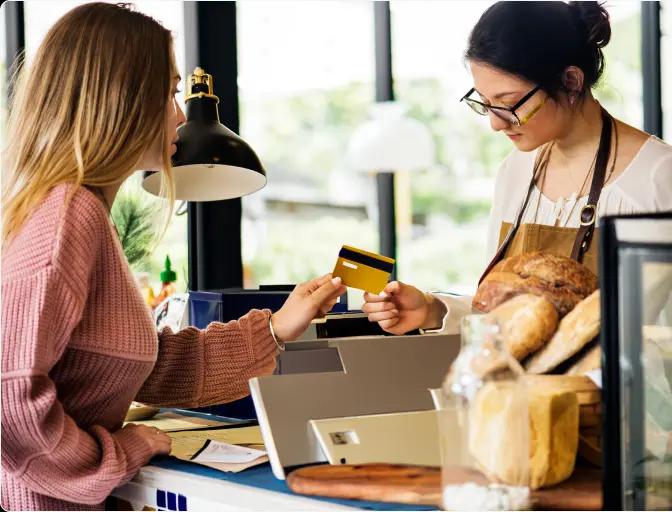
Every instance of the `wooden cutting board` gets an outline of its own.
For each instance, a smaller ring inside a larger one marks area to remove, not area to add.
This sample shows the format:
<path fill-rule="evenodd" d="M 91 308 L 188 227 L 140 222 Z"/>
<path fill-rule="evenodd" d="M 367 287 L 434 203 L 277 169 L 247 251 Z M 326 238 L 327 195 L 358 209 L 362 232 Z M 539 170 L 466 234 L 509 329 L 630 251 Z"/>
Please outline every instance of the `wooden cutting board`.
<path fill-rule="evenodd" d="M 321 465 L 301 468 L 291 473 L 287 478 L 287 485 L 296 493 L 337 498 L 441 506 L 441 470 L 437 468 L 405 465 L 375 464 L 363 464 L 359 465 Z M 590 468 L 577 468 L 570 479 L 553 487 L 532 491 L 532 499 L 535 509 L 544 510 L 598 510 L 602 509 L 601 474 L 599 470 Z M 451 479 L 457 483 L 485 479 L 481 474 L 467 468 L 455 468 Z"/>

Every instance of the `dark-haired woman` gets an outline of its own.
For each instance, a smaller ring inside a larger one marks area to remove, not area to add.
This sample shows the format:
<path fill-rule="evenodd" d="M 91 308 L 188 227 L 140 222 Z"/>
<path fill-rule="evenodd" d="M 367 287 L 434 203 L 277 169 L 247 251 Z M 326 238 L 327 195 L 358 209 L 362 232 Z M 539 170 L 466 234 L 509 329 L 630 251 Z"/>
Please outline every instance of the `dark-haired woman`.
<path fill-rule="evenodd" d="M 612 117 L 595 99 L 592 92 L 604 69 L 603 47 L 610 41 L 611 32 L 608 13 L 598 2 L 497 2 L 483 14 L 470 35 L 466 57 L 475 85 L 461 100 L 479 114 L 489 116 L 492 129 L 509 137 L 515 146 L 497 175 L 488 236 L 488 257 L 493 259 L 484 274 L 500 259 L 515 252 L 543 250 L 574 258 L 597 273 L 597 260 L 594 228 L 601 215 L 672 210 L 672 148 L 660 140 Z M 423 292 L 410 285 L 396 281 L 389 283 L 381 295 L 365 294 L 364 311 L 386 331 L 399 335 L 417 328 L 456 332 L 462 315 L 470 312 L 471 297 L 455 297 Z"/>

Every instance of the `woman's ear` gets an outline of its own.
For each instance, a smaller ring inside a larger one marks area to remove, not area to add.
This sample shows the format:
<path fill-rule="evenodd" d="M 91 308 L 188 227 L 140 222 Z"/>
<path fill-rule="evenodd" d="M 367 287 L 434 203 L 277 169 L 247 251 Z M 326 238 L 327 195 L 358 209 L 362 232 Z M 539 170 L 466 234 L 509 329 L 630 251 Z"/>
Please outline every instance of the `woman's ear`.
<path fill-rule="evenodd" d="M 582 70 L 575 66 L 569 66 L 563 71 L 562 82 L 564 88 L 568 95 L 570 104 L 574 105 L 575 101 L 582 94 L 584 83 L 584 74 Z"/>

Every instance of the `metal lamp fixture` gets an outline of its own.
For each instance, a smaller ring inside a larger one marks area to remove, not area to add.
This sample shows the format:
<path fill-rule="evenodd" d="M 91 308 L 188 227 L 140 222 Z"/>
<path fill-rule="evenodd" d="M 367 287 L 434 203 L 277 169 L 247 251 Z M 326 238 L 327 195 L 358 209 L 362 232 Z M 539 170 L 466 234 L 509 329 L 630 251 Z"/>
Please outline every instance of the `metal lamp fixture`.
<path fill-rule="evenodd" d="M 176 196 L 176 200 L 191 201 L 211 201 L 235 198 L 250 194 L 259 190 L 267 184 L 266 173 L 259 158 L 253 150 L 243 139 L 220 123 L 217 105 L 220 99 L 213 94 L 213 78 L 198 66 L 188 80 L 186 96 L 186 123 L 177 129 L 177 150 L 172 159 Z M 159 172 L 144 172 L 143 188 L 150 193 L 159 195 L 161 177 Z"/>

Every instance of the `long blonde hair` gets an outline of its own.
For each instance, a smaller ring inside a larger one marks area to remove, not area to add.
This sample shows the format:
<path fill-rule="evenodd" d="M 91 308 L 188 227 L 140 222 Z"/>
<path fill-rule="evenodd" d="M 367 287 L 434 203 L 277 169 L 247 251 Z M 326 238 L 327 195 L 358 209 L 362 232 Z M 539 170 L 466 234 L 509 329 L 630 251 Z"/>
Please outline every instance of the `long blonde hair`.
<path fill-rule="evenodd" d="M 18 232 L 33 210 L 52 188 L 63 183 L 97 188 L 121 182 L 134 171 L 145 153 L 155 146 L 157 140 L 163 141 L 162 195 L 168 199 L 167 219 L 171 216 L 174 197 L 174 188 L 165 123 L 173 76 L 177 75 L 173 58 L 171 33 L 152 18 L 121 4 L 93 3 L 80 6 L 66 13 L 48 32 L 31 63 L 20 70 L 15 80 L 7 131 L 8 139 L 2 160 L 3 178 L 2 205 L 3 209 L 2 242 L 5 246 Z M 73 187 L 68 202 L 77 188 Z"/>

